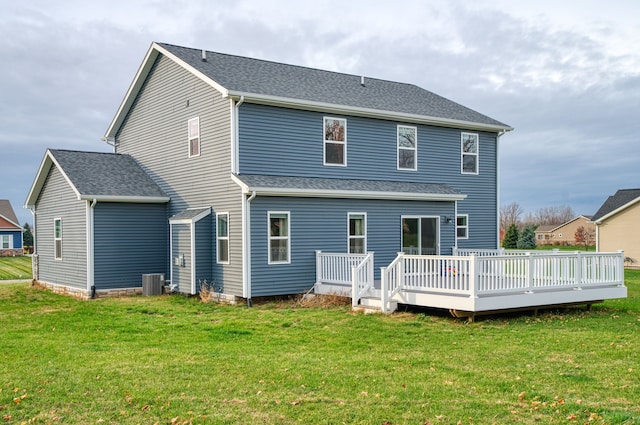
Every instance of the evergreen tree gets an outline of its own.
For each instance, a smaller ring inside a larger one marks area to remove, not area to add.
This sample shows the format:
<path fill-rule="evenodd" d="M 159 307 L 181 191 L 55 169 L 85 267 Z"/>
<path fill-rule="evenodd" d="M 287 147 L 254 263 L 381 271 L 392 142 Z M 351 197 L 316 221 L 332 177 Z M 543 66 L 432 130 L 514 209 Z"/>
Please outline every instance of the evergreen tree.
<path fill-rule="evenodd" d="M 516 224 L 511 224 L 508 228 L 506 232 L 504 237 L 502 247 L 508 249 L 513 249 L 517 248 L 517 245 L 519 237 L 519 233 Z"/>
<path fill-rule="evenodd" d="M 520 234 L 517 243 L 517 248 L 522 249 L 535 249 L 536 247 L 535 232 L 535 228 L 532 226 L 526 226 Z"/>
<path fill-rule="evenodd" d="M 23 237 L 23 245 L 28 246 L 33 246 L 33 235 L 31 231 L 30 225 L 26 222 L 23 226 L 24 230 Z"/>

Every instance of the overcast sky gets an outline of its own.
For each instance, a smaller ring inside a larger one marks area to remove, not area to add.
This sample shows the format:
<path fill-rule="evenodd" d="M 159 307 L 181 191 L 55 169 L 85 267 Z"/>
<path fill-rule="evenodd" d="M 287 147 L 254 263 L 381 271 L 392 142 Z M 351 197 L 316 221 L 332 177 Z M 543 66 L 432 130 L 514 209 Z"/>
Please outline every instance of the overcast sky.
<path fill-rule="evenodd" d="M 111 151 L 101 140 L 152 41 L 156 41 L 415 84 L 515 127 L 500 141 L 501 205 L 516 202 L 531 213 L 542 207 L 570 205 L 578 214 L 593 214 L 609 195 L 622 188 L 640 188 L 640 2 L 633 0 L 539 0 L 528 2 L 505 0 L 468 1 L 426 0 L 384 2 L 368 0 L 332 1 L 207 0 L 103 1 L 0 0 L 0 198 L 10 199 L 21 223 L 33 221 L 30 213 L 22 207 L 46 148 Z"/>

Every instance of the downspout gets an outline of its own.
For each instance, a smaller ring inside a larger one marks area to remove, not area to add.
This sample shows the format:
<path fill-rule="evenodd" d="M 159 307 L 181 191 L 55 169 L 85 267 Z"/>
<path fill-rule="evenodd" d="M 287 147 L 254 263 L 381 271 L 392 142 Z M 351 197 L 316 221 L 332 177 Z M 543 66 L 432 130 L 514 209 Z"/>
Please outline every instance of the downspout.
<path fill-rule="evenodd" d="M 252 307 L 253 305 L 251 295 L 251 239 L 250 232 L 251 228 L 250 223 L 251 221 L 250 204 L 257 196 L 255 189 L 247 199 L 246 197 L 246 202 L 243 202 L 243 222 L 244 226 L 243 233 L 244 237 L 243 246 L 243 256 L 245 263 L 246 261 L 244 270 L 245 274 L 244 278 L 245 286 L 245 296 L 247 299 L 247 306 Z"/>
<path fill-rule="evenodd" d="M 33 248 L 32 265 L 33 275 L 32 277 L 34 282 L 38 280 L 38 266 L 34 267 L 34 257 L 37 265 L 38 259 L 36 237 L 36 213 L 35 208 L 29 208 L 32 214 L 33 220 L 32 234 L 33 240 Z"/>
<path fill-rule="evenodd" d="M 496 138 L 496 223 L 497 233 L 496 238 L 497 244 L 496 249 L 500 249 L 501 242 L 500 239 L 500 176 L 500 172 L 499 157 L 500 159 L 499 150 L 499 145 L 500 137 L 506 133 L 506 130 L 501 130 L 503 131 L 498 132 Z M 469 229 L 467 226 L 467 232 Z"/>
<path fill-rule="evenodd" d="M 114 154 L 115 152 L 116 154 L 117 142 L 115 137 L 114 137 L 104 137 L 100 139 L 113 147 Z"/>
<path fill-rule="evenodd" d="M 97 199 L 94 198 L 89 205 L 87 212 L 87 289 L 90 294 L 91 299 L 96 299 L 96 290 L 94 278 L 94 209 L 97 203 Z"/>

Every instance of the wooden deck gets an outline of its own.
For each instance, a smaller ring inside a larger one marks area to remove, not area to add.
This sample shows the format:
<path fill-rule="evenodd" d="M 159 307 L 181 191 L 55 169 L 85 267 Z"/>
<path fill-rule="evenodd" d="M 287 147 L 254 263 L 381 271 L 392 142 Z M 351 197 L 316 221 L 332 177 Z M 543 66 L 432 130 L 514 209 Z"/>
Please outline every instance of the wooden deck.
<path fill-rule="evenodd" d="M 389 266 L 381 268 L 378 275 L 374 274 L 373 264 L 374 254 L 339 254 L 317 253 L 317 279 L 315 293 L 341 293 L 352 298 L 353 308 L 379 308 L 382 312 L 389 313 L 394 311 L 398 303 L 452 310 L 462 315 L 469 315 L 473 313 L 580 303 L 589 304 L 607 299 L 627 297 L 627 289 L 624 285 L 624 257 L 622 252 L 608 253 L 561 252 L 533 252 L 493 250 L 459 252 L 454 256 L 426 256 L 399 254 Z"/>

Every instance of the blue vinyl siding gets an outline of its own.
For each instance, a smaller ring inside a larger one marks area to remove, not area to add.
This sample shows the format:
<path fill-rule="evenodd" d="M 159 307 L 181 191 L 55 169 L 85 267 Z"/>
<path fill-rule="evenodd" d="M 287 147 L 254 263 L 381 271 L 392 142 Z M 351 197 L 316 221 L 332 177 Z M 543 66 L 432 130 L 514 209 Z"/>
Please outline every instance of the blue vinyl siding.
<path fill-rule="evenodd" d="M 0 235 L 11 235 L 12 237 L 12 244 L 11 248 L 14 249 L 22 249 L 23 247 L 22 236 L 22 232 L 20 231 L 0 231 Z"/>
<path fill-rule="evenodd" d="M 315 251 L 346 253 L 348 249 L 348 212 L 367 212 L 367 249 L 375 253 L 375 263 L 376 279 L 379 279 L 380 267 L 387 266 L 401 249 L 401 216 L 440 216 L 440 253 L 450 255 L 455 235 L 455 223 L 445 223 L 444 216 L 454 217 L 454 202 L 389 201 L 316 198 L 256 197 L 251 204 L 251 224 L 252 296 L 262 296 L 298 293 L 309 289 L 315 282 Z M 291 264 L 269 264 L 267 260 L 267 211 L 290 211 L 291 247 Z"/>
<path fill-rule="evenodd" d="M 94 209 L 94 283 L 97 290 L 137 287 L 141 286 L 142 274 L 157 273 L 168 273 L 166 262 L 168 242 L 166 220 L 166 204 L 97 203 Z"/>
<path fill-rule="evenodd" d="M 196 291 L 199 292 L 201 283 L 205 281 L 210 284 L 214 281 L 213 274 L 213 264 L 215 260 L 215 253 L 213 249 L 213 221 L 215 218 L 215 214 L 210 214 L 194 224 L 195 228 L 195 233 L 196 277 Z"/>
<path fill-rule="evenodd" d="M 497 247 L 497 134 L 488 132 L 476 132 L 479 136 L 479 175 L 461 174 L 461 133 L 469 130 L 423 125 L 290 109 L 251 104 L 243 104 L 240 109 L 240 173 L 292 176 L 403 181 L 448 184 L 468 197 L 458 203 L 458 214 L 469 214 L 469 240 L 460 241 L 459 247 L 492 248 Z M 347 118 L 347 167 L 323 166 L 323 116 Z M 397 170 L 397 128 L 397 124 L 417 126 L 417 171 Z"/>

